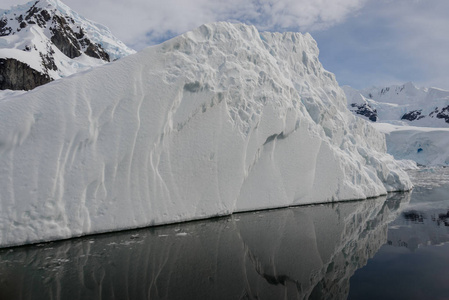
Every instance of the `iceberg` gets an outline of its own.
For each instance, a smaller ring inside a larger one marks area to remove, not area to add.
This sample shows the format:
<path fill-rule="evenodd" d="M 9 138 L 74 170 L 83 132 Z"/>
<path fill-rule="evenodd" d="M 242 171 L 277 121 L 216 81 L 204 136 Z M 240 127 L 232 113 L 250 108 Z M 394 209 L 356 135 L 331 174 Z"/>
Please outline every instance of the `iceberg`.
<path fill-rule="evenodd" d="M 0 102 L 0 190 L 0 247 L 75 237 L 89 234 L 178 222 L 231 214 L 235 212 L 375 197 L 391 191 L 409 190 L 413 186 L 407 175 L 386 151 L 385 137 L 364 121 L 352 115 L 346 106 L 346 99 L 333 74 L 324 70 L 319 61 L 317 44 L 309 34 L 259 32 L 255 27 L 242 24 L 212 23 L 109 64 L 53 82 L 24 94 L 5 99 Z"/>

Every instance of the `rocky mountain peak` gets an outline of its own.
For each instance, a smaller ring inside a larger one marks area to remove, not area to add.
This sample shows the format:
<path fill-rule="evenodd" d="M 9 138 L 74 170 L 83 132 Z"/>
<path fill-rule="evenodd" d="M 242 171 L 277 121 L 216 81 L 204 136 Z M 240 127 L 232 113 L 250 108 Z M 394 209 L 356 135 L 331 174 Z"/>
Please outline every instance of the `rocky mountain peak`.
<path fill-rule="evenodd" d="M 130 54 L 134 52 L 111 34 L 109 30 L 104 26 L 85 19 L 58 0 L 36 0 L 23 5 L 15 6 L 8 10 L 0 10 L 0 57 L 4 65 L 8 65 L 10 69 L 1 68 L 0 73 L 0 89 L 27 90 L 52 80 L 68 76 L 78 71 L 87 69 L 93 66 L 97 66 Z M 31 74 L 40 78 L 38 81 L 30 79 Z"/>

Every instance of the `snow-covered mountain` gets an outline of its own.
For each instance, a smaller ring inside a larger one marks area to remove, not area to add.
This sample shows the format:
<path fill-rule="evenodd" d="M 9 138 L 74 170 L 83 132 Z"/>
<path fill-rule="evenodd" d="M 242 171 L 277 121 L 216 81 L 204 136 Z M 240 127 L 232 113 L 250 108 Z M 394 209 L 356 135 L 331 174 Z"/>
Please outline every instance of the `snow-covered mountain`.
<path fill-rule="evenodd" d="M 413 83 L 409 82 L 403 85 L 395 85 L 388 87 L 378 88 L 374 87 L 361 90 L 356 90 L 348 86 L 343 87 L 348 100 L 348 108 L 355 113 L 371 121 L 425 127 L 449 127 L 449 91 L 435 88 L 417 88 Z"/>
<path fill-rule="evenodd" d="M 333 74 L 324 70 L 318 59 L 318 46 L 309 34 L 258 32 L 255 27 L 241 24 L 216 23 L 206 25 L 168 41 L 99 68 L 47 84 L 32 91 L 0 102 L 0 191 L 0 246 L 77 236 L 85 234 L 190 220 L 244 211 L 313 203 L 374 197 L 391 191 L 411 189 L 412 185 L 407 175 L 386 151 L 384 136 L 364 121 L 351 114 L 346 107 L 346 99 Z"/>
<path fill-rule="evenodd" d="M 373 126 L 380 131 L 386 134 L 387 147 L 388 153 L 392 154 L 396 159 L 410 159 L 422 165 L 449 165 L 449 91 L 435 88 L 418 88 L 411 82 L 401 85 L 397 85 L 381 88 L 370 88 L 362 90 L 356 90 L 348 86 L 343 87 L 348 100 L 348 108 L 355 114 L 367 120 L 371 121 Z"/>
<path fill-rule="evenodd" d="M 0 90 L 29 90 L 53 80 L 68 76 L 77 72 L 126 56 L 135 52 L 120 41 L 104 26 L 85 19 L 58 0 L 36 0 L 23 5 L 15 6 L 8 10 L 0 10 Z"/>

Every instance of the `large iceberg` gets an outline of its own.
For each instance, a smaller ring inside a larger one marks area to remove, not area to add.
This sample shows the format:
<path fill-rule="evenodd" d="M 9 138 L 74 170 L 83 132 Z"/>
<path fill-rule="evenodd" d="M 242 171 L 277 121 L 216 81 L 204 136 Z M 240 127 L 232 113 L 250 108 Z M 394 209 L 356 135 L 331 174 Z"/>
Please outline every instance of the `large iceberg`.
<path fill-rule="evenodd" d="M 389 191 L 408 190 L 412 185 L 408 177 L 386 151 L 384 136 L 364 121 L 353 116 L 346 107 L 346 99 L 333 74 L 324 70 L 319 62 L 317 44 L 309 34 L 291 33 L 259 33 L 255 27 L 241 24 L 216 23 L 202 26 L 195 30 L 115 62 L 38 88 L 30 92 L 0 102 L 0 202 L 0 246 L 5 246 L 72 237 L 87 234 L 176 222 L 229 214 L 235 212 L 314 203 L 366 198 L 385 194 Z"/>

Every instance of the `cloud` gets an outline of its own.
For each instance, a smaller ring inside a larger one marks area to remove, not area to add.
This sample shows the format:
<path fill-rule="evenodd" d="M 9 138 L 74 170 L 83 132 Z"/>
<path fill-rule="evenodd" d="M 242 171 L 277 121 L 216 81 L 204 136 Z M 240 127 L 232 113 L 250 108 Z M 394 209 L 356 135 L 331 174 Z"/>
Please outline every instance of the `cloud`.
<path fill-rule="evenodd" d="M 424 85 L 434 85 L 449 89 L 449 61 L 447 53 L 449 42 L 447 37 L 449 1 L 445 0 L 253 0 L 98 0 L 61 0 L 73 9 L 88 18 L 109 27 L 118 38 L 137 50 L 160 42 L 206 23 L 218 21 L 239 21 L 255 25 L 261 30 L 274 31 L 310 31 L 317 40 L 321 53 L 320 57 L 325 67 L 337 74 L 337 79 L 346 85 L 356 82 L 359 87 L 382 83 L 386 80 L 403 81 L 412 81 Z M 27 2 L 26 0 L 2 0 L 2 6 L 6 7 Z"/>
<path fill-rule="evenodd" d="M 173 36 L 195 28 L 202 24 L 217 21 L 238 21 L 255 25 L 262 30 L 296 30 L 306 31 L 327 28 L 345 20 L 349 14 L 360 9 L 366 0 L 250 0 L 243 1 L 239 0 L 130 0 L 126 1 L 112 0 L 64 0 L 63 2 L 86 17 L 109 27 L 114 34 L 130 46 L 140 49 L 147 45 L 154 44 Z M 7 5 L 9 0 L 5 0 Z"/>

